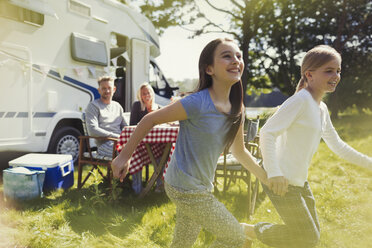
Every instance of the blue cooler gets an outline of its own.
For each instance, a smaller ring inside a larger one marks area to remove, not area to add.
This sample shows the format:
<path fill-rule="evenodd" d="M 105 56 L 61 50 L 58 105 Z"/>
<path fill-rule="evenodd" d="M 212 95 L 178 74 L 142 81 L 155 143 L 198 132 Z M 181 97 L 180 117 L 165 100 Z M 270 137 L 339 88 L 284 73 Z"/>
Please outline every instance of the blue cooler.
<path fill-rule="evenodd" d="M 45 178 L 43 186 L 43 192 L 61 188 L 66 189 L 70 188 L 74 183 L 74 169 L 73 160 L 71 155 L 53 154 L 44 154 L 30 153 L 13 160 L 9 161 L 9 167 L 25 167 L 34 170 L 41 170 L 45 171 Z"/>
<path fill-rule="evenodd" d="M 39 198 L 43 196 L 43 192 L 42 189 L 45 176 L 45 172 L 38 170 L 31 170 L 27 168 L 23 167 L 17 167 L 13 168 L 4 169 L 3 173 L 4 199 L 23 200 L 30 200 L 35 198 Z"/>

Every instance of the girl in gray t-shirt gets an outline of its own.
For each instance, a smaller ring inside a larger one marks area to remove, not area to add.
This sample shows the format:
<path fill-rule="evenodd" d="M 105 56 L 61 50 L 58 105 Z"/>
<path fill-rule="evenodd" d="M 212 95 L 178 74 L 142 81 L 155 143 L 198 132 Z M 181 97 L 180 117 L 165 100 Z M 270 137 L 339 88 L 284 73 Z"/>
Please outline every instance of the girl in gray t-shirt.
<path fill-rule="evenodd" d="M 112 163 L 114 176 L 123 180 L 128 171 L 130 157 L 139 143 L 153 127 L 158 124 L 176 121 L 181 122 L 175 150 L 165 176 L 165 185 L 166 193 L 176 206 L 176 224 L 173 241 L 171 247 L 191 247 L 195 241 L 202 227 L 217 236 L 212 246 L 225 247 L 241 247 L 245 242 L 250 243 L 246 234 L 245 225 L 241 225 L 231 213 L 215 198 L 211 192 L 218 157 L 227 145 L 239 162 L 258 178 L 265 183 L 267 179 L 265 171 L 258 165 L 244 145 L 243 132 L 243 100 L 241 77 L 244 66 L 241 52 L 236 44 L 232 40 L 226 39 L 216 39 L 207 44 L 200 55 L 199 64 L 199 84 L 196 92 L 183 99 L 161 109 L 148 114 L 140 121 L 130 139 L 119 155 Z"/>

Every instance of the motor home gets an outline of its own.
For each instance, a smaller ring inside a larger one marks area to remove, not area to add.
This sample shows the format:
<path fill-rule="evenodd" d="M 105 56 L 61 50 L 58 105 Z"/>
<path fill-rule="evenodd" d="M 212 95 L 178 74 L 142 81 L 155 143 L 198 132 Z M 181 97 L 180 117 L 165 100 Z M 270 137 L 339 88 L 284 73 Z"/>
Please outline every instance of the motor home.
<path fill-rule="evenodd" d="M 136 98 L 136 93 L 141 83 L 150 81 L 157 95 L 155 100 L 169 100 L 174 89 L 170 87 L 154 60 L 160 53 L 159 40 L 152 23 L 144 16 L 128 6 L 114 0 L 0 0 L 0 151 L 48 152 L 53 153 L 70 154 L 76 159 L 78 155 L 79 143 L 77 137 L 83 133 L 83 112 L 90 101 L 99 98 L 97 80 L 99 76 L 108 74 L 116 77 L 115 84 L 117 88 L 114 98 L 128 112 Z"/>

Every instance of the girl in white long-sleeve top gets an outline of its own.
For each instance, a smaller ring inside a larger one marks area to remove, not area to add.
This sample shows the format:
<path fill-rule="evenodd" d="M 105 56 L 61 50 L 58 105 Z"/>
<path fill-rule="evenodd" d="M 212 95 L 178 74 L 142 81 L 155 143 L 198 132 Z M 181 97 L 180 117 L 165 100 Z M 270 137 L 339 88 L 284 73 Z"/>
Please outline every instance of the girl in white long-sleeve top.
<path fill-rule="evenodd" d="M 267 173 L 269 183 L 267 187 L 263 185 L 264 189 L 283 220 L 284 224 L 259 223 L 251 227 L 250 237 L 257 238 L 262 242 L 273 247 L 294 247 L 299 248 L 314 247 L 318 242 L 320 234 L 319 224 L 316 212 L 315 201 L 307 180 L 309 166 L 313 155 L 316 151 L 322 137 L 330 149 L 342 158 L 350 162 L 367 168 L 372 169 L 372 158 L 357 151 L 341 140 L 332 124 L 326 104 L 321 100 L 325 94 L 334 91 L 340 81 L 341 67 L 341 56 L 336 50 L 328 46 L 320 45 L 308 51 L 303 60 L 301 68 L 302 78 L 298 84 L 296 93 L 285 101 L 279 109 L 265 124 L 260 132 L 260 142 L 263 159 L 264 168 Z"/>

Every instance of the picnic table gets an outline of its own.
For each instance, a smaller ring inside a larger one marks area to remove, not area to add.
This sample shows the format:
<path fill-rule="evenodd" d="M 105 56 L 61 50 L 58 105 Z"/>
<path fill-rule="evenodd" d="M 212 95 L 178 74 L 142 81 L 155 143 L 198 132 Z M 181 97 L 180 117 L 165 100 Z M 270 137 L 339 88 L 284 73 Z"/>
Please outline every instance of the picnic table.
<path fill-rule="evenodd" d="M 156 179 L 162 175 L 164 170 L 168 165 L 171 156 L 174 150 L 179 128 L 178 125 L 157 125 L 150 130 L 150 131 L 143 139 L 137 147 L 132 155 L 130 163 L 129 172 L 130 174 L 134 174 L 149 164 L 153 164 L 155 169 L 146 186 L 142 191 L 139 196 L 141 198 L 148 193 L 155 183 Z M 117 146 L 117 151 L 120 152 L 128 141 L 137 126 L 125 126 L 122 131 Z M 160 158 L 159 162 L 156 161 Z"/>

